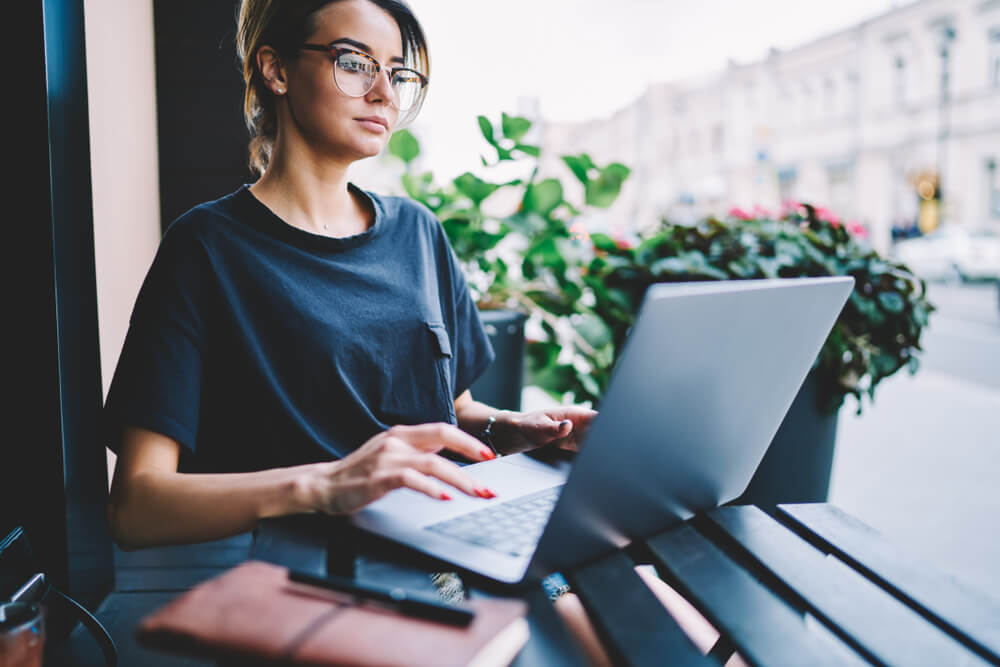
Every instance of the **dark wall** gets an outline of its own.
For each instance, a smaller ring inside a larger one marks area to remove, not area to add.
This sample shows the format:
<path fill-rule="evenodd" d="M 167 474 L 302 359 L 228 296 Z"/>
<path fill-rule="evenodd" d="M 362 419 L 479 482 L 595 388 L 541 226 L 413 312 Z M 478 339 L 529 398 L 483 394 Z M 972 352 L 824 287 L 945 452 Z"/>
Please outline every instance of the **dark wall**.
<path fill-rule="evenodd" d="M 234 0 L 154 0 L 155 50 L 161 214 L 163 228 L 194 205 L 223 196 L 252 180 L 247 164 L 247 145 L 249 136 L 242 114 L 243 83 L 235 51 L 235 19 L 237 4 Z"/>
<path fill-rule="evenodd" d="M 38 570 L 46 572 L 50 580 L 86 604 L 95 605 L 110 589 L 113 579 L 113 558 L 105 517 L 107 482 L 105 450 L 97 434 L 102 397 L 99 351 L 82 0 L 46 0 L 12 3 L 8 20 L 11 53 L 18 53 L 9 83 L 6 159 L 11 168 L 4 180 L 4 210 L 3 241 L 5 277 L 3 364 L 6 397 L 2 404 L 3 443 L 0 458 L 0 539 L 15 525 L 24 526 L 38 559 Z M 60 619 L 49 619 L 58 635 Z"/>

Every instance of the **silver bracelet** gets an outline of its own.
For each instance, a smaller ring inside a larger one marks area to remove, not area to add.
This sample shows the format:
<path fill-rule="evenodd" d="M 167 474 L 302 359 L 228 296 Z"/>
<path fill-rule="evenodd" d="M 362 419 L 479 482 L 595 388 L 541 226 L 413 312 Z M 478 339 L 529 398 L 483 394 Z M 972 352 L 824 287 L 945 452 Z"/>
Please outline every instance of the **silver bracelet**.
<path fill-rule="evenodd" d="M 480 439 L 489 447 L 496 457 L 500 457 L 501 455 L 493 443 L 492 439 L 493 431 L 492 432 L 493 427 L 496 422 L 496 416 L 492 414 L 489 418 L 485 428 L 480 435 Z"/>

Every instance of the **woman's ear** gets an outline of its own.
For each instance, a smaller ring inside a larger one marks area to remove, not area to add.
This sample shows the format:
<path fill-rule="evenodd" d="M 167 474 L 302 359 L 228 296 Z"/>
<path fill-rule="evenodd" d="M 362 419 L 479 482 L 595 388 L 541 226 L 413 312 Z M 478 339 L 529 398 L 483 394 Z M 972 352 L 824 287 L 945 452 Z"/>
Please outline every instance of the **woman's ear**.
<path fill-rule="evenodd" d="M 279 54 L 271 47 L 266 45 L 259 48 L 256 53 L 256 59 L 258 68 L 261 73 L 264 82 L 274 95 L 282 95 L 286 92 L 287 86 L 287 82 L 285 69 L 282 64 Z"/>

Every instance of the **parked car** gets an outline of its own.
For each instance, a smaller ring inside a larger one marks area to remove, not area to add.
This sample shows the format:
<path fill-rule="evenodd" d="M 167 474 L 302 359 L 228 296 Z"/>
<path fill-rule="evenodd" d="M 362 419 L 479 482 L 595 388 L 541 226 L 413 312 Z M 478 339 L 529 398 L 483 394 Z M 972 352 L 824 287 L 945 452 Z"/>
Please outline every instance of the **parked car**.
<path fill-rule="evenodd" d="M 891 256 L 909 267 L 913 272 L 930 281 L 965 280 L 1000 280 L 1000 233 L 992 229 L 970 229 L 951 223 L 923 236 L 897 242 L 891 252 Z"/>

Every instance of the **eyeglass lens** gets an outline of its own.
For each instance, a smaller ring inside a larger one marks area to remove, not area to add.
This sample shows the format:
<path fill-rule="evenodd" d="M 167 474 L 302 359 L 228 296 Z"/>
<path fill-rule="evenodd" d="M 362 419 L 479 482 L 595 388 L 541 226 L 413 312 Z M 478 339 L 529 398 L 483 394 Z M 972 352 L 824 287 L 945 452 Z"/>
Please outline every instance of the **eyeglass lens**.
<path fill-rule="evenodd" d="M 345 52 L 336 57 L 335 80 L 338 86 L 343 93 L 350 96 L 359 97 L 367 94 L 374 85 L 377 74 L 377 65 L 369 59 L 355 53 Z M 420 94 L 422 88 L 420 79 L 414 74 L 404 71 L 394 73 L 391 83 L 395 94 L 395 106 L 403 112 L 415 104 Z"/>

